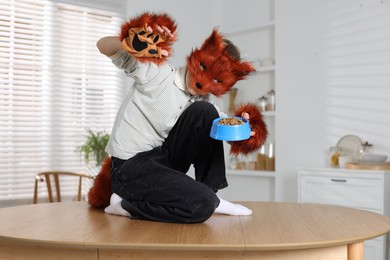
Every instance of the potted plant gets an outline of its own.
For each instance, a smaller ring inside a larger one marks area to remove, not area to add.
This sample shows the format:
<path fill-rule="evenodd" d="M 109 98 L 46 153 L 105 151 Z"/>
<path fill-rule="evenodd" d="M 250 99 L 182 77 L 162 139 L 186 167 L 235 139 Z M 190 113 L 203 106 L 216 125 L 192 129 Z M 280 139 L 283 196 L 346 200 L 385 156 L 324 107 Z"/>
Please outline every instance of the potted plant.
<path fill-rule="evenodd" d="M 85 143 L 77 148 L 77 149 L 80 153 L 84 155 L 84 159 L 87 165 L 91 160 L 92 158 L 95 163 L 95 167 L 100 167 L 104 159 L 104 158 L 108 156 L 105 150 L 106 147 L 109 139 L 109 135 L 108 133 L 100 132 L 95 132 L 90 129 L 87 129 L 88 135 L 87 135 Z"/>

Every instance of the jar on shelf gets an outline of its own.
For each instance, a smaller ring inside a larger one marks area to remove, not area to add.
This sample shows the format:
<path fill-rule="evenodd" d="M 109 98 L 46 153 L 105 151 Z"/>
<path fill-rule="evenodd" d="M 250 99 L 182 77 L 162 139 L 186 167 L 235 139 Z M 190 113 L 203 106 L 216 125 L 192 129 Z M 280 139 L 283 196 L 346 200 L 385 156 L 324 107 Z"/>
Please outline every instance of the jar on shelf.
<path fill-rule="evenodd" d="M 275 169 L 275 162 L 274 143 L 270 142 L 272 143 L 267 143 L 262 145 L 260 148 L 259 153 L 257 153 L 257 156 L 256 169 L 260 171 L 274 171 Z"/>
<path fill-rule="evenodd" d="M 239 161 L 238 160 L 237 156 L 233 155 L 230 155 L 229 159 L 228 166 L 229 169 L 233 169 L 233 170 L 237 169 Z"/>
<path fill-rule="evenodd" d="M 268 154 L 266 158 L 266 171 L 273 171 L 275 170 L 275 166 L 274 145 L 272 142 L 268 144 Z"/>
<path fill-rule="evenodd" d="M 260 148 L 260 150 L 258 154 L 257 155 L 257 170 L 262 171 L 264 171 L 266 168 L 266 157 L 267 159 L 266 151 L 266 147 L 264 143 Z"/>
<path fill-rule="evenodd" d="M 275 92 L 274 90 L 270 90 L 268 93 L 268 104 L 266 110 L 270 111 L 274 111 L 275 109 Z"/>
<path fill-rule="evenodd" d="M 259 98 L 258 106 L 261 112 L 262 112 L 266 111 L 267 105 L 267 97 L 265 96 L 263 96 Z"/>
<path fill-rule="evenodd" d="M 257 158 L 256 154 L 252 154 L 248 156 L 248 160 L 247 165 L 248 170 L 253 170 L 251 171 L 257 170 Z"/>

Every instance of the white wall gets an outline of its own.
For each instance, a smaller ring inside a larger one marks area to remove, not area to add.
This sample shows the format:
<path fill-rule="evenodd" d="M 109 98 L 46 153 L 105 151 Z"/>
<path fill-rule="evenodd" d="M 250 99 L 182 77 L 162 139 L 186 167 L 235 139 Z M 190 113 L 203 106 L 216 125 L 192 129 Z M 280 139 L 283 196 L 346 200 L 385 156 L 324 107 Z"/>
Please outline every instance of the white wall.
<path fill-rule="evenodd" d="M 334 144 L 342 136 L 346 134 L 355 134 L 365 141 L 372 143 L 373 147 L 371 152 L 388 154 L 390 157 L 390 42 L 390 1 L 363 1 L 344 1 L 330 1 L 324 6 L 325 20 L 325 27 L 323 32 L 324 44 L 324 64 L 323 73 L 325 77 L 325 105 L 327 109 L 325 117 L 326 127 L 326 144 Z"/>
<path fill-rule="evenodd" d="M 234 32 L 245 29 L 255 28 L 257 26 L 265 24 L 269 21 L 274 19 L 273 5 L 273 1 L 267 0 L 247 0 L 243 1 L 231 0 L 223 0 L 221 5 L 222 15 L 222 29 L 229 33 Z"/>
<path fill-rule="evenodd" d="M 275 3 L 276 12 L 276 48 L 277 73 L 276 71 L 277 101 L 276 134 L 277 146 L 276 164 L 278 179 L 277 200 L 295 201 L 297 197 L 297 182 L 296 167 L 301 166 L 322 166 L 324 162 L 324 145 L 325 131 L 324 112 L 325 108 L 324 104 L 323 61 L 323 48 L 322 43 L 323 19 L 321 13 L 321 1 L 303 0 L 294 1 L 282 0 Z"/>
<path fill-rule="evenodd" d="M 277 155 L 277 174 L 281 176 L 279 187 L 279 200 L 296 200 L 296 167 L 317 166 L 324 166 L 324 152 L 331 146 L 335 146 L 338 140 L 345 135 L 352 134 L 375 145 L 372 152 L 390 154 L 390 30 L 388 30 L 390 22 L 390 1 L 348 1 L 298 0 L 294 1 L 276 0 L 276 17 L 277 23 L 276 36 L 277 76 L 276 81 L 278 93 L 277 139 L 281 150 Z"/>

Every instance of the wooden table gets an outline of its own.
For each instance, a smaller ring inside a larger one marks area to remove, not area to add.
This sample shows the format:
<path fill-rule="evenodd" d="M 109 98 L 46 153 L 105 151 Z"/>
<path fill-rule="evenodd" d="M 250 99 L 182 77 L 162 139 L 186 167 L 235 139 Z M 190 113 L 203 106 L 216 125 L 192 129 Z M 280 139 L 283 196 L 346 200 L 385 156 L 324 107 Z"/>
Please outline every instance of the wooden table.
<path fill-rule="evenodd" d="M 38 204 L 0 209 L 0 259 L 162 259 L 198 259 L 202 258 L 215 259 L 327 259 L 363 259 L 363 241 L 382 235 L 390 231 L 390 218 L 374 213 L 342 207 L 310 204 L 264 202 L 242 203 L 253 210 L 253 216 L 236 216 L 214 215 L 203 224 L 175 224 L 133 220 L 123 217 L 104 214 L 103 211 L 90 208 L 85 202 L 70 202 L 66 203 Z"/>

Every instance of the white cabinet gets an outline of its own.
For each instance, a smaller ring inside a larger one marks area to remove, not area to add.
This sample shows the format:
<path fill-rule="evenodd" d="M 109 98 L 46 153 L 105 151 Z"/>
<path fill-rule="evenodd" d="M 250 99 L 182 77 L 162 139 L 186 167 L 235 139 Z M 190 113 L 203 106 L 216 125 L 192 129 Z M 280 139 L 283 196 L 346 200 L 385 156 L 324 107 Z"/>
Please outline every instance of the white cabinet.
<path fill-rule="evenodd" d="M 231 201 L 275 201 L 276 192 L 275 187 L 276 181 L 276 177 L 274 173 L 270 173 L 254 171 L 238 170 L 230 170 L 227 177 L 229 185 L 228 187 L 218 192 L 218 195 L 222 197 L 223 199 Z"/>
<path fill-rule="evenodd" d="M 353 170 L 341 169 L 332 169 L 302 168 L 298 170 L 298 200 L 302 203 L 315 203 L 335 205 L 350 207 L 369 211 L 390 216 L 390 172 L 382 171 Z M 386 259 L 386 253 L 388 245 L 386 235 L 378 238 L 364 242 L 364 260 L 382 260 Z"/>

